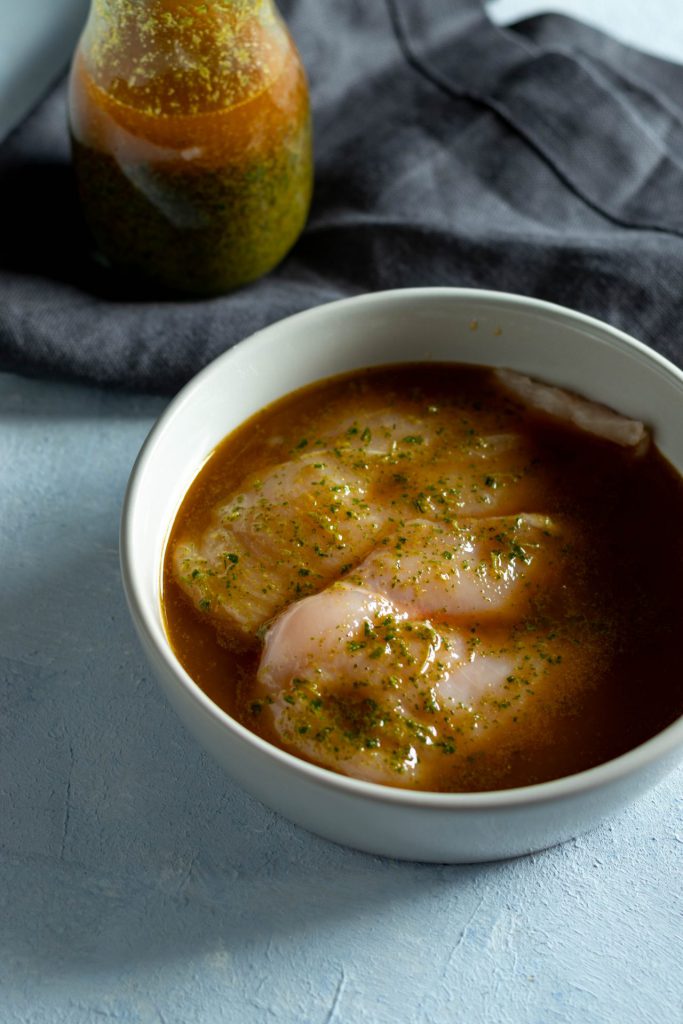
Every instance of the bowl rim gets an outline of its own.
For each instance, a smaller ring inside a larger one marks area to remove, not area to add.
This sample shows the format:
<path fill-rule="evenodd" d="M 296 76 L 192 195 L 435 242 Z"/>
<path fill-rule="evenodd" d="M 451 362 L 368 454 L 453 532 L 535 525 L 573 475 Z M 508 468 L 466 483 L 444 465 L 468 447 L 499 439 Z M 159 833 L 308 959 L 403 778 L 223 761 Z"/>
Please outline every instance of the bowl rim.
<path fill-rule="evenodd" d="M 304 776 L 311 784 L 372 802 L 443 811 L 479 812 L 483 810 L 507 810 L 567 800 L 619 782 L 672 754 L 677 747 L 683 747 L 683 715 L 647 740 L 615 758 L 585 770 L 545 782 L 510 789 L 475 792 L 436 792 L 381 784 L 358 779 L 321 767 L 279 748 L 249 730 L 211 700 L 179 662 L 145 595 L 131 553 L 134 543 L 134 521 L 144 483 L 158 441 L 206 382 L 225 364 L 242 357 L 246 347 L 258 351 L 282 325 L 315 320 L 337 310 L 419 299 L 444 299 L 487 302 L 502 307 L 515 307 L 526 312 L 551 315 L 603 334 L 602 340 L 614 348 L 638 354 L 640 360 L 676 382 L 683 393 L 683 371 L 662 355 L 626 333 L 598 319 L 558 304 L 514 293 L 487 289 L 435 286 L 384 290 L 323 303 L 273 322 L 246 337 L 208 363 L 181 388 L 155 422 L 145 440 L 132 467 L 122 505 L 119 545 L 122 582 L 131 617 L 143 644 L 153 650 L 172 679 L 204 713 L 284 769 Z M 165 524 L 164 552 L 172 523 Z M 164 644 L 158 643 L 158 631 L 164 636 Z"/>

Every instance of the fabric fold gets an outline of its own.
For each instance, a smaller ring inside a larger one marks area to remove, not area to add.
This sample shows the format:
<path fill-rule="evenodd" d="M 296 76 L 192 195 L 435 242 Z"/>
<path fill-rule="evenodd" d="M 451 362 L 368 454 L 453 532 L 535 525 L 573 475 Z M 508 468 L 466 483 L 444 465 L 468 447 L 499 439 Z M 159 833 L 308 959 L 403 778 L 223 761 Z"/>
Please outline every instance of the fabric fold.
<path fill-rule="evenodd" d="M 467 46 L 457 48 L 435 38 L 436 16 L 448 6 L 443 0 L 426 0 L 417 6 L 409 0 L 389 0 L 403 47 L 428 78 L 458 98 L 467 98 L 487 106 L 530 143 L 576 193 L 609 218 L 622 225 L 683 234 L 683 170 L 677 157 L 669 153 L 667 145 L 680 143 L 681 125 L 670 110 L 667 119 L 670 129 L 666 138 L 649 124 L 657 105 L 654 97 L 644 93 L 638 104 L 624 82 L 618 90 L 595 62 L 589 64 L 580 53 L 570 53 L 550 42 L 544 51 L 527 38 L 494 26 L 480 9 L 479 19 L 467 18 Z"/>

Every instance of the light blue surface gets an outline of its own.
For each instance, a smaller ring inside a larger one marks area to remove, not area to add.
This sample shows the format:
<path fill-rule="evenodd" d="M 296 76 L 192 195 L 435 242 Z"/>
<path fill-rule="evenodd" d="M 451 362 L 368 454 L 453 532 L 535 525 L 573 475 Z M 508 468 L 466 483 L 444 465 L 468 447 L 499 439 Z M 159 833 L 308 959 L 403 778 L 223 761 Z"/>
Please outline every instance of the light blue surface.
<path fill-rule="evenodd" d="M 443 867 L 393 863 L 339 848 L 297 829 L 246 796 L 207 759 L 181 727 L 148 673 L 128 619 L 118 575 L 117 520 L 130 464 L 164 401 L 0 376 L 0 800 L 0 1020 L 2 1024 L 87 1023 L 95 1021 L 323 1024 L 419 1022 L 541 1024 L 672 1024 L 683 1018 L 680 870 L 683 851 L 681 770 L 620 817 L 584 838 L 539 855 L 498 865 Z"/>
<path fill-rule="evenodd" d="M 188 738 L 147 671 L 125 609 L 118 571 L 117 534 L 120 505 L 131 463 L 164 402 L 0 374 L 0 1024 L 89 1024 L 93 1022 L 281 1024 L 674 1024 L 683 1019 L 681 860 L 683 856 L 683 769 L 602 829 L 543 854 L 499 865 L 440 867 L 393 863 L 335 847 L 290 825 L 242 793 Z M 611 4 L 625 33 L 634 4 Z M 513 18 L 513 0 L 498 3 Z"/>
<path fill-rule="evenodd" d="M 625 44 L 639 48 L 657 56 L 676 61 L 683 60 L 683 5 L 680 0 L 486 0 L 490 16 L 498 22 L 508 24 L 540 12 L 550 12 L 568 15 L 586 22 L 612 35 Z"/>

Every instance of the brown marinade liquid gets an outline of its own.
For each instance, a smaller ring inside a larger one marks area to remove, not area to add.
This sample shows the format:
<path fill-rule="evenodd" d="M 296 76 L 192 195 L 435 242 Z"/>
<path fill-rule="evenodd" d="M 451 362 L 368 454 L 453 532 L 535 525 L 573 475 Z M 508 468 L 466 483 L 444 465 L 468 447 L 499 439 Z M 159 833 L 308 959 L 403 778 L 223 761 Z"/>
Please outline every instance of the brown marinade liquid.
<path fill-rule="evenodd" d="M 517 727 L 508 727 L 474 759 L 444 759 L 431 788 L 440 791 L 485 791 L 533 784 L 572 774 L 610 760 L 652 737 L 683 713 L 683 688 L 680 683 L 680 630 L 683 623 L 683 480 L 652 444 L 643 456 L 523 409 L 500 392 L 486 368 L 417 364 L 360 371 L 311 385 L 280 400 L 252 417 L 218 445 L 188 492 L 171 531 L 163 568 L 163 611 L 171 646 L 190 675 L 214 702 L 249 728 L 277 743 L 262 720 L 249 712 L 260 651 L 247 649 L 220 636 L 211 621 L 199 613 L 174 579 L 172 564 L 173 543 L 191 527 L 198 535 L 208 527 L 214 508 L 237 490 L 247 475 L 286 460 L 301 437 L 314 436 L 323 409 L 327 422 L 337 413 L 340 420 L 381 408 L 421 416 L 429 406 L 439 408 L 439 416 L 485 416 L 489 429 L 517 431 L 529 440 L 542 486 L 533 509 L 517 510 L 571 516 L 588 539 L 589 565 L 577 566 L 577 572 L 589 573 L 594 596 L 584 613 L 600 638 L 601 654 L 580 687 L 546 696 Z"/>
<path fill-rule="evenodd" d="M 305 223 L 311 198 L 313 173 L 308 89 L 304 72 L 288 33 L 274 21 L 263 28 L 257 11 L 264 6 L 251 0 L 234 6 L 233 16 L 254 9 L 241 33 L 225 33 L 224 48 L 232 45 L 243 64 L 230 73 L 217 71 L 213 64 L 227 62 L 217 31 L 229 11 L 218 12 L 200 4 L 183 19 L 168 0 L 166 12 L 179 53 L 186 52 L 200 67 L 184 72 L 182 63 L 165 62 L 153 46 L 161 46 L 168 29 L 159 7 L 146 28 L 142 6 L 117 31 L 113 20 L 103 40 L 86 36 L 73 64 L 70 85 L 70 119 L 74 165 L 86 221 L 102 255 L 119 270 L 173 292 L 211 296 L 242 285 L 271 270 L 294 244 Z"/>

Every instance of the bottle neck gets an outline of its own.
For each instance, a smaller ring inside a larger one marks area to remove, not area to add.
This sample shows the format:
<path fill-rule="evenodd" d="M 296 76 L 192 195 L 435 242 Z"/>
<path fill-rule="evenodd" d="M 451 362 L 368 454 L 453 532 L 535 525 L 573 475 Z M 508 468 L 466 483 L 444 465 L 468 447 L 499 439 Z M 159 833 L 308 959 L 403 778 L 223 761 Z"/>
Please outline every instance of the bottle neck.
<path fill-rule="evenodd" d="M 290 43 L 288 34 L 272 0 L 92 0 L 90 15 L 80 45 L 80 53 L 87 71 L 97 85 L 121 103 L 152 114 L 165 115 L 190 115 L 233 106 L 246 101 L 266 89 L 281 70 Z"/>

